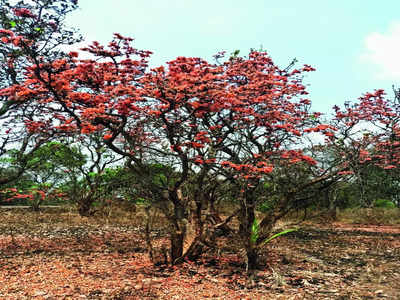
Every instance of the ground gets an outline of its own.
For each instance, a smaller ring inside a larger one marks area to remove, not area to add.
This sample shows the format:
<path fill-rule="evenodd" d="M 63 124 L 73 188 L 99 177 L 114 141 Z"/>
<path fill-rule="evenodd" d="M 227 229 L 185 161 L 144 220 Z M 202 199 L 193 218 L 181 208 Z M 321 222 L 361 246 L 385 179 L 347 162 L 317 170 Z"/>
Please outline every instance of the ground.
<path fill-rule="evenodd" d="M 186 262 L 181 267 L 157 266 L 152 265 L 146 252 L 142 228 L 138 225 L 143 221 L 137 216 L 131 216 L 136 220 L 135 225 L 127 219 L 114 223 L 110 218 L 81 218 L 71 211 L 34 213 L 26 210 L 1 210 L 0 230 L 0 299 L 400 299 L 400 225 L 385 226 L 337 223 L 302 223 L 299 230 L 276 239 L 263 249 L 265 265 L 250 278 L 245 275 L 245 265 L 242 257 L 229 243 L 220 250 L 209 254 L 197 262 Z M 166 242 L 166 238 L 161 231 L 153 231 L 156 246 Z"/>

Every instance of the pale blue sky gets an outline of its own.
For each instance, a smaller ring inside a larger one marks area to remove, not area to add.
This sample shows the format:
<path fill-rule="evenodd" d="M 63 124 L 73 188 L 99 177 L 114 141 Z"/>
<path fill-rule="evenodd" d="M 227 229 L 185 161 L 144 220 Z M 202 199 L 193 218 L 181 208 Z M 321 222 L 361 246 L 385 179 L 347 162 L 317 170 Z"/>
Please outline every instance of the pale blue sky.
<path fill-rule="evenodd" d="M 400 84 L 400 0 L 321 0 L 285 1 L 251 0 L 244 1 L 232 0 L 79 0 L 80 10 L 68 19 L 89 41 L 95 40 L 105 43 L 111 40 L 114 31 L 135 38 L 137 48 L 153 51 L 151 65 L 160 65 L 179 56 L 194 56 L 212 60 L 212 55 L 219 51 L 225 50 L 230 53 L 239 48 L 242 55 L 247 54 L 249 49 L 263 47 L 280 67 L 284 67 L 294 58 L 298 58 L 299 63 L 312 65 L 318 70 L 306 76 L 305 82 L 310 85 L 308 89 L 315 111 L 330 112 L 333 104 L 340 104 L 347 100 L 355 100 L 364 93 L 383 87 L 391 97 L 391 84 Z"/>

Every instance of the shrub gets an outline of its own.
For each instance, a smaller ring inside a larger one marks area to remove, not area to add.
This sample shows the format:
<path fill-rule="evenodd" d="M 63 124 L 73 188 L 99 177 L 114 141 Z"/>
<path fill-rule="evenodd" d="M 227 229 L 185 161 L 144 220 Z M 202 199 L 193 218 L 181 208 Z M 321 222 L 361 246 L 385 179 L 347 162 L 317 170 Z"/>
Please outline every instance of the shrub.
<path fill-rule="evenodd" d="M 384 208 L 391 209 L 396 207 L 396 206 L 392 201 L 385 199 L 376 199 L 373 204 L 375 208 Z"/>
<path fill-rule="evenodd" d="M 258 211 L 262 213 L 266 213 L 270 211 L 272 208 L 272 207 L 271 203 L 267 202 L 264 202 L 260 204 L 257 208 Z"/>

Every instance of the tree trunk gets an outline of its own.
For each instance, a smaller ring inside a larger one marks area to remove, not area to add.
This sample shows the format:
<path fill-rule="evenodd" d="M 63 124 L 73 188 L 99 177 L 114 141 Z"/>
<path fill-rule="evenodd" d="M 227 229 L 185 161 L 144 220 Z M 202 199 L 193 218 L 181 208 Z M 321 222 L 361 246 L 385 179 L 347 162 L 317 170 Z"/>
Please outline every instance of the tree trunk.
<path fill-rule="evenodd" d="M 327 196 L 329 200 L 328 215 L 329 220 L 333 221 L 337 221 L 338 218 L 337 213 L 337 203 L 336 198 L 337 200 L 337 195 L 335 190 L 331 191 L 327 190 L 326 193 L 326 198 Z"/>
<path fill-rule="evenodd" d="M 89 197 L 81 199 L 78 203 L 78 212 L 80 216 L 84 216 L 87 217 L 92 215 L 91 208 L 93 202 L 92 198 Z"/>
<path fill-rule="evenodd" d="M 172 232 L 170 237 L 171 245 L 170 255 L 172 264 L 178 263 L 178 259 L 182 257 L 183 255 L 184 236 L 184 232 L 180 231 L 174 231 L 176 232 Z"/>
<path fill-rule="evenodd" d="M 240 215 L 240 226 L 239 230 L 243 243 L 244 249 L 246 253 L 246 257 L 247 271 L 250 273 L 258 267 L 258 254 L 256 241 L 252 240 L 252 236 L 253 232 L 252 227 L 256 219 L 255 214 L 255 200 L 252 191 L 248 191 L 245 196 L 242 202 L 242 211 Z"/>
<path fill-rule="evenodd" d="M 176 190 L 169 193 L 170 198 L 174 204 L 173 228 L 171 228 L 170 243 L 171 241 L 171 249 L 170 253 L 171 259 L 171 263 L 175 265 L 183 255 L 184 240 L 186 234 L 187 220 L 185 214 L 185 207 L 184 207 L 180 190 Z"/>
<path fill-rule="evenodd" d="M 222 223 L 223 221 L 215 207 L 213 199 L 210 199 L 209 208 L 209 217 L 212 218 L 212 223 L 215 224 Z M 216 233 L 220 236 L 228 236 L 231 232 L 231 228 L 226 224 L 224 224 L 218 228 L 218 233 Z"/>
<path fill-rule="evenodd" d="M 204 208 L 203 198 L 198 198 L 203 196 L 200 192 L 198 196 L 194 201 L 195 207 L 191 209 L 191 224 L 193 228 L 195 236 L 189 247 L 184 254 L 185 258 L 186 258 L 192 261 L 197 259 L 203 252 L 204 244 L 202 243 L 204 227 L 204 222 L 203 218 Z"/>
<path fill-rule="evenodd" d="M 202 238 L 201 236 L 195 238 L 185 253 L 184 257 L 191 261 L 194 261 L 198 259 L 204 251 L 205 246 L 203 242 L 202 241 L 201 242 Z"/>
<path fill-rule="evenodd" d="M 251 273 L 259 267 L 258 256 L 258 249 L 252 246 L 246 249 L 246 254 L 247 272 L 250 273 Z"/>

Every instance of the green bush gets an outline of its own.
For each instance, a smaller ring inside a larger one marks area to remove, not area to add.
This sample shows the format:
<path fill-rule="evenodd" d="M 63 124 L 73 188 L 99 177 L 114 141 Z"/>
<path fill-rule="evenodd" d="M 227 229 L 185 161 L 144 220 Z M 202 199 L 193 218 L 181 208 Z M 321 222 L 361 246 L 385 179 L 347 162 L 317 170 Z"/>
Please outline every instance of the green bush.
<path fill-rule="evenodd" d="M 391 209 L 396 207 L 396 206 L 392 201 L 385 199 L 376 199 L 373 204 L 375 208 L 384 208 Z"/>
<path fill-rule="evenodd" d="M 258 205 L 257 209 L 259 212 L 266 213 L 272 209 L 272 207 L 271 203 L 267 202 L 264 202 L 259 205 Z"/>
<path fill-rule="evenodd" d="M 144 198 L 138 197 L 140 198 L 138 198 L 135 200 L 135 204 L 140 205 L 147 205 L 149 204 L 149 200 L 148 200 Z"/>

